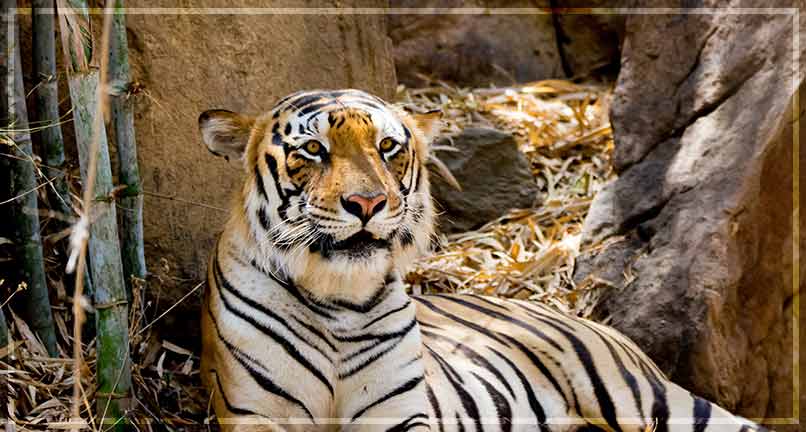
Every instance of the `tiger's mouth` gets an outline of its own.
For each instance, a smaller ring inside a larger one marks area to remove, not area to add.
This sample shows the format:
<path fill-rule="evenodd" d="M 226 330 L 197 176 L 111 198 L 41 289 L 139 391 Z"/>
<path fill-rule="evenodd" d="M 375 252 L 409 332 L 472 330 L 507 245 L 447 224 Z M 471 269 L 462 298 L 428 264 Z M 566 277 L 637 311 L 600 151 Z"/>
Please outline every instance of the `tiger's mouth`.
<path fill-rule="evenodd" d="M 371 233 L 366 230 L 362 230 L 357 233 L 341 241 L 335 241 L 332 236 L 327 236 L 314 244 L 310 248 L 311 252 L 319 252 L 324 258 L 329 258 L 334 255 L 345 256 L 354 259 L 369 258 L 376 250 L 389 249 L 392 243 L 386 239 L 377 238 Z"/>
<path fill-rule="evenodd" d="M 360 257 L 367 256 L 377 249 L 386 249 L 390 247 L 390 242 L 384 239 L 377 238 L 372 234 L 364 229 L 344 240 L 333 243 L 333 251 L 340 252 L 353 257 Z"/>

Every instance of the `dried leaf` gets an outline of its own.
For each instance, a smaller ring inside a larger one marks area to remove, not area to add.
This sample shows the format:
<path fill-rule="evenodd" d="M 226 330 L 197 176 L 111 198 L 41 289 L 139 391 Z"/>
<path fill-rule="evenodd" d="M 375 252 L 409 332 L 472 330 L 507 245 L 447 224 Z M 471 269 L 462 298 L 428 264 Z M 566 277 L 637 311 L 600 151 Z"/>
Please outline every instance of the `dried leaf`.
<path fill-rule="evenodd" d="M 162 347 L 170 351 L 183 355 L 192 356 L 193 354 L 191 351 L 184 348 L 178 346 L 168 341 L 162 341 Z"/>
<path fill-rule="evenodd" d="M 164 379 L 164 362 L 167 352 L 163 352 L 159 358 L 156 369 L 157 369 L 157 375 L 158 375 L 160 379 Z"/>

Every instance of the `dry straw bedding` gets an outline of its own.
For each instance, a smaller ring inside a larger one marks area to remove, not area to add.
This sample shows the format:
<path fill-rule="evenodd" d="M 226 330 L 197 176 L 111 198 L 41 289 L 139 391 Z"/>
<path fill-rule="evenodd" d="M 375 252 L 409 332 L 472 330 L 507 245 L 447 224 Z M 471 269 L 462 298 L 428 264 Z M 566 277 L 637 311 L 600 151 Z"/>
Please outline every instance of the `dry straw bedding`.
<path fill-rule="evenodd" d="M 575 258 L 579 253 L 581 225 L 596 191 L 615 176 L 609 163 L 614 143 L 607 115 L 609 88 L 598 85 L 582 85 L 554 79 L 511 88 L 459 89 L 444 85 L 427 88 L 398 90 L 399 101 L 413 111 L 440 109 L 445 113 L 444 133 L 449 136 L 471 125 L 493 127 L 512 132 L 531 165 L 541 193 L 536 208 L 515 210 L 475 231 L 438 237 L 435 252 L 417 262 L 405 279 L 413 293 L 458 292 L 533 299 L 587 317 L 595 304 L 598 291 L 590 284 L 574 285 L 572 278 Z M 197 353 L 158 338 L 155 328 L 163 311 L 153 311 L 142 288 L 135 288 L 130 317 L 130 335 L 134 396 L 128 416 L 137 430 L 201 430 L 212 420 L 208 399 L 199 382 L 199 359 Z M 27 325 L 4 304 L 12 343 L 0 351 L 0 374 L 6 382 L 4 412 L 19 431 L 67 428 L 72 396 L 72 333 L 71 306 L 60 282 L 54 282 L 61 304 L 54 305 L 60 344 L 60 358 L 50 358 Z M 109 427 L 98 424 L 93 398 L 94 342 L 84 343 L 82 383 L 84 394 L 81 416 L 89 430 L 100 431 Z M 49 272 L 53 282 L 61 280 L 60 268 Z M 1 292 L 14 292 L 0 283 Z"/>
<path fill-rule="evenodd" d="M 571 275 L 579 249 L 581 225 L 595 193 L 614 176 L 610 163 L 613 141 L 607 114 L 608 88 L 601 86 L 581 85 L 559 80 L 538 82 L 514 88 L 465 90 L 441 87 L 403 91 L 403 100 L 420 109 L 442 109 L 447 115 L 444 133 L 453 134 L 470 125 L 484 125 L 510 131 L 515 135 L 520 148 L 531 162 L 535 179 L 541 191 L 538 206 L 530 209 L 517 209 L 475 231 L 440 237 L 438 249 L 431 255 L 419 261 L 406 278 L 414 292 L 469 292 L 507 297 L 530 298 L 551 304 L 560 309 L 586 316 L 595 302 L 595 291 L 574 286 Z"/>

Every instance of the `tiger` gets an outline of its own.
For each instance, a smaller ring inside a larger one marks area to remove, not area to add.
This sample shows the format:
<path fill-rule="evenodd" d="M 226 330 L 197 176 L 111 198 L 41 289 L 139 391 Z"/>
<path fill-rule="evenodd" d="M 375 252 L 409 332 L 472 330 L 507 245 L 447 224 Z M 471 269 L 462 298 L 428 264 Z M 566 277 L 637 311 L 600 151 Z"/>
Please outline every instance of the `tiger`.
<path fill-rule="evenodd" d="M 220 109 L 205 111 L 199 117 L 199 130 L 208 150 L 217 155 L 241 161 L 247 179 L 234 195 L 232 211 L 210 257 L 203 303 L 201 374 L 222 431 L 533 431 L 548 432 L 571 431 L 765 431 L 763 427 L 694 395 L 671 381 L 635 343 L 614 329 L 534 302 L 473 295 L 407 295 L 402 271 L 432 246 L 435 212 L 429 187 L 430 146 L 440 129 L 440 112 L 412 112 L 359 89 L 301 91 L 279 100 L 270 110 L 256 117 Z"/>

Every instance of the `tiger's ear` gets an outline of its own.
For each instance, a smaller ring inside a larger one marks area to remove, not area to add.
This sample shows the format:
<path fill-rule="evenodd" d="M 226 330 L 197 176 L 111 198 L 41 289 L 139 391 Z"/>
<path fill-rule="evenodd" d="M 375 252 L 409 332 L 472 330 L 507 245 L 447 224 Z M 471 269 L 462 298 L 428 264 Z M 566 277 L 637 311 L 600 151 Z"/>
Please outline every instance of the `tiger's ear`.
<path fill-rule="evenodd" d="M 443 114 L 441 110 L 434 110 L 421 114 L 412 114 L 418 128 L 424 133 L 428 145 L 431 145 L 439 133 Z M 450 185 L 461 192 L 462 187 L 445 164 L 432 152 L 428 157 L 427 161 L 435 171 L 439 175 Z"/>
<path fill-rule="evenodd" d="M 209 151 L 216 155 L 225 157 L 228 161 L 230 157 L 238 159 L 242 157 L 247 146 L 251 131 L 255 122 L 255 118 L 224 110 L 217 109 L 203 112 L 198 119 L 198 124 L 203 140 Z"/>
<path fill-rule="evenodd" d="M 412 114 L 418 128 L 425 136 L 429 144 L 434 140 L 440 131 L 441 121 L 443 114 L 441 110 L 434 110 L 419 114 Z"/>

